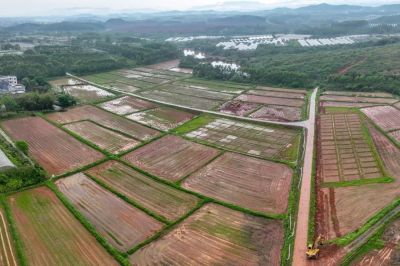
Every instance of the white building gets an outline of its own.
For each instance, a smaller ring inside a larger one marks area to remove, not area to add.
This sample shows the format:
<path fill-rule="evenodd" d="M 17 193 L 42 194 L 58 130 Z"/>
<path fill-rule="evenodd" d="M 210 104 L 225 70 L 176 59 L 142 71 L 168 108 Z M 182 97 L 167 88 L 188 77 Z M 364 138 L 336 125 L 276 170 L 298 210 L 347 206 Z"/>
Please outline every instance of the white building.
<path fill-rule="evenodd" d="M 0 76 L 0 93 L 24 93 L 25 91 L 25 86 L 20 84 L 18 84 L 17 77 L 15 76 Z"/>

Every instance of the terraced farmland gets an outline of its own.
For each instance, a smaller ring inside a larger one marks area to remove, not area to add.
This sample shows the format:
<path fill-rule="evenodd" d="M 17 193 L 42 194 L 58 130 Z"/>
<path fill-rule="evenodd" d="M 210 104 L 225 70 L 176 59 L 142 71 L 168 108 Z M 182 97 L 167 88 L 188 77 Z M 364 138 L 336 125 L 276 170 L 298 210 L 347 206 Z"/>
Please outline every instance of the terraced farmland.
<path fill-rule="evenodd" d="M 324 95 L 320 97 L 320 100 L 325 101 L 343 102 L 358 103 L 364 103 L 385 104 L 392 104 L 397 102 L 399 100 L 392 98 L 381 98 L 375 97 L 375 98 L 360 96 L 353 97 L 349 96 L 335 95 Z"/>
<path fill-rule="evenodd" d="M 88 174 L 106 185 L 112 189 L 134 201 L 157 214 L 162 216 L 171 221 L 175 220 L 182 216 L 195 207 L 199 200 L 197 197 L 172 188 L 171 187 L 155 181 L 133 169 L 123 164 L 114 161 L 110 161 L 90 169 L 87 172 Z"/>
<path fill-rule="evenodd" d="M 189 190 L 193 190 L 201 194 L 250 209 L 262 212 L 273 213 L 285 213 L 286 211 L 291 181 L 292 171 L 288 166 L 242 155 L 233 153 L 226 153 L 221 156 L 205 167 L 191 175 L 181 185 Z"/>
<path fill-rule="evenodd" d="M 126 251 L 143 241 L 162 228 L 163 224 L 127 203 L 103 188 L 83 174 L 83 173 L 79 173 L 72 176 L 55 181 L 58 188 L 71 202 L 95 227 L 113 246 L 122 251 Z"/>
<path fill-rule="evenodd" d="M 159 239 L 151 243 L 130 256 L 130 262 L 134 265 L 280 265 L 280 253 L 283 243 L 283 231 L 282 222 L 277 220 L 270 220 L 245 214 L 214 204 L 207 204 L 166 235 Z"/>
<path fill-rule="evenodd" d="M 142 169 L 151 173 L 152 174 L 164 179 L 175 182 L 203 166 L 209 161 L 218 155 L 219 151 L 215 149 L 195 143 L 190 142 L 179 137 L 168 135 L 134 151 L 124 156 L 123 159 Z"/>
<path fill-rule="evenodd" d="M 0 256 L 0 265 L 9 266 L 17 266 L 17 259 L 14 246 L 14 241 L 10 232 L 10 228 L 4 211 L 1 207 L 0 212 L 0 234 L 1 242 L 0 247 L 1 245 Z"/>
<path fill-rule="evenodd" d="M 112 153 L 117 153 L 128 150 L 134 147 L 139 144 L 139 141 L 125 136 L 108 129 L 102 127 L 89 121 L 83 121 L 81 122 L 77 122 L 65 125 L 64 127 L 78 135 L 86 139 L 95 144 L 102 149 L 106 150 Z"/>
<path fill-rule="evenodd" d="M 9 196 L 8 200 L 15 223 L 24 248 L 24 253 L 30 264 L 39 266 L 48 265 L 91 265 L 95 266 L 102 265 L 119 265 L 100 245 L 96 240 L 75 218 L 58 199 L 52 191 L 44 187 L 39 187 Z"/>
<path fill-rule="evenodd" d="M 287 98 L 292 99 L 302 99 L 304 100 L 306 96 L 306 93 L 302 93 L 294 92 L 296 93 L 291 92 L 281 91 L 262 89 L 264 90 L 249 90 L 248 93 L 254 95 L 264 96 L 275 97 Z"/>
<path fill-rule="evenodd" d="M 103 103 L 99 105 L 102 108 L 119 115 L 124 115 L 139 111 L 156 107 L 156 105 L 150 102 L 137 98 L 130 96 L 123 96 L 123 97 L 106 102 Z"/>
<path fill-rule="evenodd" d="M 241 122 L 233 120 L 221 118 L 217 118 L 202 126 L 184 135 L 194 139 L 207 142 L 222 148 L 260 157 L 263 158 L 273 158 L 283 160 L 295 161 L 297 158 L 298 148 L 298 143 L 300 136 L 300 132 L 294 129 L 286 128 L 279 128 L 268 126 L 264 126 Z"/>
<path fill-rule="evenodd" d="M 83 144 L 60 129 L 52 125 L 43 119 L 38 117 L 26 117 L 6 121 L 2 123 L 2 126 L 11 137 L 14 140 L 22 140 L 27 142 L 29 146 L 29 153 L 48 173 L 57 175 L 94 162 L 102 158 L 102 154 Z"/>
<path fill-rule="evenodd" d="M 400 110 L 395 108 L 391 106 L 378 106 L 374 107 L 371 107 L 362 109 L 362 112 L 368 116 L 371 120 L 385 131 L 387 131 L 400 130 Z"/>
<path fill-rule="evenodd" d="M 232 99 L 234 95 L 227 93 L 222 92 L 218 92 L 201 88 L 197 87 L 183 86 L 173 84 L 171 85 L 165 85 L 157 88 L 159 89 L 170 92 L 176 94 L 180 94 L 192 96 L 202 98 L 225 101 Z"/>
<path fill-rule="evenodd" d="M 330 114 L 324 114 L 320 116 L 319 123 L 319 131 L 318 152 L 319 156 L 318 163 L 318 172 L 324 182 L 339 182 L 356 180 L 370 178 L 376 178 L 383 177 L 384 173 L 379 164 L 374 153 L 374 147 L 371 146 L 367 138 L 363 132 L 363 122 L 358 113 L 334 113 Z"/>
<path fill-rule="evenodd" d="M 142 112 L 138 112 L 127 116 L 127 118 L 135 121 L 155 128 L 163 131 L 167 131 L 176 127 L 188 121 L 194 117 L 194 114 L 167 107 L 160 107 L 158 108 L 149 110 Z"/>
<path fill-rule="evenodd" d="M 112 129 L 116 130 L 135 138 L 139 140 L 147 140 L 159 135 L 159 132 L 144 126 L 136 123 L 128 119 L 112 114 L 108 112 L 92 106 L 81 106 L 69 110 L 65 112 L 52 113 L 47 116 L 49 119 L 58 123 L 63 124 L 75 122 L 85 120 L 90 120 L 103 126 Z"/>
<path fill-rule="evenodd" d="M 64 88 L 62 89 L 67 93 L 75 97 L 84 102 L 88 102 L 97 100 L 102 99 L 108 97 L 115 96 L 114 94 L 110 92 L 100 88 L 90 85 L 70 85 L 62 87 Z"/>
<path fill-rule="evenodd" d="M 234 99 L 236 100 L 253 103 L 259 104 L 270 105 L 278 105 L 296 107 L 301 107 L 305 104 L 303 99 L 292 99 L 276 97 L 264 96 L 249 94 L 243 94 Z"/>

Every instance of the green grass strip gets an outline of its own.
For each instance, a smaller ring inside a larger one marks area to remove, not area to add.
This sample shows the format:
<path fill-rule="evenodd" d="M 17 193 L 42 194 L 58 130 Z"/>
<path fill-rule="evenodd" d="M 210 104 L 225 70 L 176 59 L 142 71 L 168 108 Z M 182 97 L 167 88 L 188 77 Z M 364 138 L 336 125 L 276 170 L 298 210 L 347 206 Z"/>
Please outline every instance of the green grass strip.
<path fill-rule="evenodd" d="M 356 186 L 360 186 L 368 184 L 381 183 L 391 183 L 395 181 L 395 179 L 391 177 L 381 177 L 377 178 L 374 178 L 362 179 L 346 181 L 334 182 L 326 182 L 322 184 L 322 187 L 329 188 L 341 187 Z"/>

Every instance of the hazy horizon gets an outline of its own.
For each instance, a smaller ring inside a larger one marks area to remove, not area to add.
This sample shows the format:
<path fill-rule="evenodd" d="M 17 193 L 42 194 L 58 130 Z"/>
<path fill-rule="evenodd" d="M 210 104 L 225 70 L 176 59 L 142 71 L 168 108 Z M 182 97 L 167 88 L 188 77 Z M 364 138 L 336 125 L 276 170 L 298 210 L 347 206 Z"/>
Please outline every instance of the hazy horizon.
<path fill-rule="evenodd" d="M 195 7 L 211 5 L 216 5 L 222 2 L 257 2 L 265 5 L 266 10 L 279 7 L 288 7 L 292 8 L 309 5 L 322 3 L 335 4 L 349 4 L 369 6 L 374 6 L 388 4 L 400 3 L 400 1 L 382 0 L 384 1 L 365 1 L 355 0 L 351 1 L 339 0 L 329 0 L 325 1 L 311 0 L 301 0 L 297 1 L 293 0 L 246 0 L 226 1 L 204 0 L 194 0 L 190 1 L 178 0 L 167 1 L 157 0 L 152 0 L 141 2 L 132 2 L 124 0 L 113 0 L 111 6 L 109 0 L 60 0 L 56 1 L 52 0 L 35 0 L 27 2 L 26 0 L 16 0 L 3 2 L 0 12 L 0 17 L 20 17 L 68 15 L 68 11 L 72 9 L 76 14 L 76 11 L 86 12 L 108 13 L 126 11 L 132 12 L 136 10 L 138 11 L 147 10 L 161 11 L 176 10 L 189 10 Z"/>

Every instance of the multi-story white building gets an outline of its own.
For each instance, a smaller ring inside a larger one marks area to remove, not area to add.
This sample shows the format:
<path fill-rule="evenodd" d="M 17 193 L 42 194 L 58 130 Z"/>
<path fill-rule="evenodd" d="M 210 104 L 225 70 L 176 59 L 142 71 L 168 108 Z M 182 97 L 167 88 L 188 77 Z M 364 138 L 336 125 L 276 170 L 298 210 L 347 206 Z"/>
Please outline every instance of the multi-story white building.
<path fill-rule="evenodd" d="M 15 76 L 0 76 L 0 93 L 24 93 L 25 91 L 25 86 L 20 84 L 18 84 L 17 77 Z"/>

